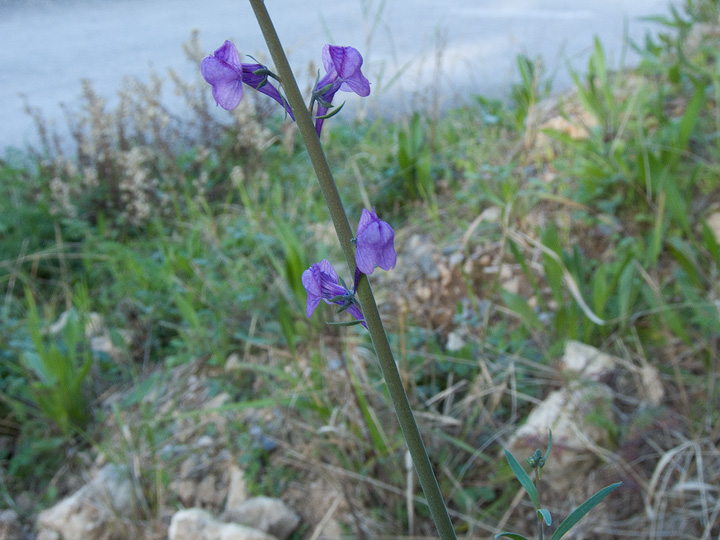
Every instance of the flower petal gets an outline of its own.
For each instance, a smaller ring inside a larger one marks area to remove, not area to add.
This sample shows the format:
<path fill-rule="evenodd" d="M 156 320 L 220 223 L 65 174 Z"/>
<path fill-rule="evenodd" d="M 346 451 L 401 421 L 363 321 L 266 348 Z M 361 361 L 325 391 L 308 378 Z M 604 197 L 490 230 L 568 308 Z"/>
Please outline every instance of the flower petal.
<path fill-rule="evenodd" d="M 329 44 L 325 44 L 322 51 L 322 58 L 324 67 L 328 75 L 332 74 L 337 77 L 337 74 L 331 53 L 329 48 L 334 47 Z"/>
<path fill-rule="evenodd" d="M 218 59 L 224 62 L 240 73 L 242 66 L 239 53 L 235 45 L 230 40 L 226 40 L 223 45 L 214 52 L 213 56 Z"/>
<path fill-rule="evenodd" d="M 359 70 L 357 75 L 349 79 L 346 79 L 340 87 L 339 90 L 352 92 L 362 97 L 367 97 L 370 93 L 370 83 Z"/>
<path fill-rule="evenodd" d="M 366 274 L 372 274 L 376 265 L 385 270 L 389 270 L 395 266 L 397 257 L 394 246 L 394 231 L 389 224 L 379 219 L 374 209 L 370 212 L 364 208 L 357 227 L 356 250 L 356 264 L 360 271 Z"/>
<path fill-rule="evenodd" d="M 272 84 L 268 80 L 267 76 L 255 74 L 254 72 L 259 70 L 266 69 L 265 66 L 258 64 L 242 64 L 242 78 L 244 83 L 260 92 L 270 97 L 284 107 L 286 111 L 293 120 L 295 119 L 290 107 L 286 100 L 284 100 L 278 89 Z"/>
<path fill-rule="evenodd" d="M 210 55 L 201 62 L 201 72 L 206 81 L 213 86 L 212 92 L 217 104 L 227 110 L 231 110 L 238 106 L 243 96 L 242 79 L 242 74 L 227 63 Z"/>
<path fill-rule="evenodd" d="M 364 76 L 361 71 L 361 67 L 363 63 L 363 59 L 358 50 L 352 47 L 348 47 L 332 46 L 328 45 L 328 55 L 335 71 L 342 82 L 339 90 L 353 92 L 363 97 L 369 95 L 370 91 L 370 83 Z M 325 49 L 323 52 L 323 60 L 325 64 Z"/>
<path fill-rule="evenodd" d="M 371 250 L 365 249 L 358 247 L 356 251 L 356 265 L 359 270 L 363 273 L 368 275 L 373 273 L 375 265 L 375 259 L 374 255 Z"/>
<path fill-rule="evenodd" d="M 308 318 L 310 318 L 319 304 L 321 299 L 320 297 L 312 297 L 308 293 L 306 312 Z"/>
<path fill-rule="evenodd" d="M 373 221 L 373 219 L 379 219 L 375 212 L 373 207 L 373 211 L 371 212 L 366 209 L 362 209 L 361 217 L 358 223 L 357 232 L 357 236 L 361 236 L 367 228 Z"/>
<path fill-rule="evenodd" d="M 347 312 L 351 314 L 354 318 L 362 322 L 363 326 L 367 327 L 367 326 L 364 320 L 364 316 L 362 312 L 358 306 L 352 305 L 347 310 Z"/>

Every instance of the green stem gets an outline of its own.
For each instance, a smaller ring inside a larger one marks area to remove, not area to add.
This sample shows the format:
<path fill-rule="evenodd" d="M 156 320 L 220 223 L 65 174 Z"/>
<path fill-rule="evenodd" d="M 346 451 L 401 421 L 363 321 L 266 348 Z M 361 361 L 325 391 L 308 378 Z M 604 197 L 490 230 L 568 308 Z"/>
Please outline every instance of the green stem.
<path fill-rule="evenodd" d="M 404 388 L 367 278 L 363 275 L 359 281 L 357 293 L 371 338 L 402 430 L 440 537 L 444 540 L 455 540 L 456 536 L 442 496 Z M 352 242 L 353 234 L 333 177 L 309 112 L 305 106 L 302 96 L 263 0 L 249 0 L 252 6 L 279 75 L 284 90 L 317 176 L 351 275 L 355 273 L 355 250 Z"/>
<path fill-rule="evenodd" d="M 542 509 L 541 498 L 540 480 L 541 472 L 541 468 L 537 466 L 535 475 L 536 483 L 535 481 L 536 487 L 538 505 L 538 509 Z M 543 518 L 539 514 L 537 515 L 538 521 L 538 540 L 544 540 Z"/>

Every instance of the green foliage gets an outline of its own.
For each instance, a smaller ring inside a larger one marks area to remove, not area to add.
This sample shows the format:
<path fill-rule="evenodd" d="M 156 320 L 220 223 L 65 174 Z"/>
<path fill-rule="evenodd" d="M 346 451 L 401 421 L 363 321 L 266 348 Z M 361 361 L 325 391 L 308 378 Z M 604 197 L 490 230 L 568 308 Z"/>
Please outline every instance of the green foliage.
<path fill-rule="evenodd" d="M 540 507 L 539 481 L 541 477 L 541 472 L 549 456 L 552 445 L 552 432 L 550 432 L 547 450 L 543 458 L 539 449 L 527 461 L 536 472 L 537 486 L 511 452 L 504 450 L 506 458 L 514 475 L 527 492 L 535 509 L 537 515 L 539 538 L 544 538 L 543 525 L 551 526 L 553 521 L 549 510 Z M 558 540 L 562 537 L 590 511 L 596 506 L 611 492 L 621 485 L 621 481 L 603 488 L 584 502 L 567 516 L 552 535 L 550 540 Z M 505 537 L 516 540 L 526 538 L 516 533 L 504 532 L 495 536 L 495 538 Z"/>
<path fill-rule="evenodd" d="M 515 124 L 515 128 L 520 132 L 524 129 L 526 120 L 531 113 L 538 102 L 546 97 L 550 91 L 550 83 L 541 81 L 544 75 L 540 58 L 533 60 L 523 55 L 516 56 L 516 62 L 520 76 L 520 82 L 512 86 L 510 93 Z"/>
<path fill-rule="evenodd" d="M 399 169 L 399 173 L 404 180 L 404 188 L 407 195 L 412 198 L 421 198 L 426 201 L 431 202 L 435 192 L 432 171 L 432 155 L 428 140 L 425 135 L 427 127 L 419 114 L 415 113 L 410 120 L 408 128 L 398 132 L 397 162 Z"/>
<path fill-rule="evenodd" d="M 528 266 L 525 252 L 512 242 L 509 249 L 535 291 L 538 308 L 532 310 L 526 301 L 503 292 L 503 300 L 532 330 L 551 329 L 550 343 L 561 343 L 570 338 L 597 345 L 615 332 L 635 331 L 641 323 L 647 336 L 658 336 L 665 328 L 684 341 L 710 338 L 708 322 L 719 318 L 702 296 L 712 286 L 710 275 L 717 266 L 714 236 L 703 223 L 703 214 L 714 204 L 708 194 L 717 189 L 715 165 L 718 155 L 717 145 L 704 134 L 718 130 L 719 120 L 703 113 L 718 84 L 720 73 L 705 68 L 703 57 L 695 63 L 684 57 L 670 67 L 666 62 L 670 43 L 678 43 L 668 35 L 661 36 L 666 46 L 647 45 L 639 75 L 654 78 L 654 84 L 627 85 L 609 71 L 601 44 L 596 40 L 584 77 L 573 73 L 579 103 L 597 121 L 586 137 L 571 137 L 566 133 L 547 131 L 561 147 L 555 166 L 574 181 L 558 184 L 559 195 L 578 204 L 572 215 L 573 223 L 580 223 L 590 235 L 571 234 L 576 242 L 570 245 L 565 237 L 569 233 L 551 222 L 536 231 L 542 255 L 542 280 Z M 691 22 L 673 11 L 674 20 L 664 20 L 665 25 L 680 30 L 682 41 Z M 540 323 L 537 310 L 551 314 L 550 325 Z M 605 249 L 595 249 L 595 256 L 589 257 L 585 249 L 597 246 Z M 682 103 L 671 112 L 670 103 Z M 684 321 L 696 321 L 690 329 Z M 667 272 L 669 263 L 677 270 Z"/>
<path fill-rule="evenodd" d="M 716 373 L 720 248 L 710 217 L 718 208 L 720 67 L 715 39 L 707 38 L 691 50 L 687 38 L 697 21 L 717 21 L 717 2 L 687 2 L 685 15 L 676 7 L 660 21 L 668 32 L 644 41 L 640 69 L 618 76 L 608 66 L 602 45 L 595 40 L 586 75 L 574 74 L 577 94 L 559 114 L 576 114 L 577 102 L 590 119 L 586 138 L 546 130 L 552 140 L 540 149 L 528 147 L 529 114 L 546 92 L 539 63 L 519 56 L 520 83 L 513 88 L 510 104 L 480 96 L 434 123 L 421 112 L 400 123 L 333 124 L 327 151 L 341 191 L 351 203 L 351 222 L 368 203 L 398 224 L 398 240 L 419 234 L 446 253 L 464 253 L 466 263 L 488 255 L 477 276 L 463 274 L 457 311 L 448 325 L 436 329 L 418 313 L 408 313 L 389 333 L 434 460 L 443 471 L 438 480 L 453 505 L 492 523 L 505 513 L 515 493 L 506 485 L 513 472 L 531 494 L 533 481 L 518 462 L 500 467 L 484 452 L 499 428 L 524 418 L 534 400 L 541 400 L 557 376 L 547 371 L 568 339 L 648 357 L 694 406 L 683 422 L 699 433 L 717 423 Z M 243 139 L 243 125 L 197 124 L 202 141 L 179 139 L 173 124 L 145 139 L 134 131 L 102 142 L 110 155 L 103 165 L 98 154 L 66 155 L 57 161 L 33 161 L 33 156 L 7 156 L 0 163 L 0 282 L 4 285 L 0 337 L 0 418 L 14 427 L 11 449 L 0 457 L 15 490 L 37 489 L 37 478 L 51 478 L 65 458 L 69 439 L 91 427 L 89 384 L 123 383 L 133 387 L 117 410 L 120 427 L 124 408 L 142 408 L 142 420 L 123 449 L 95 443 L 114 460 L 124 459 L 146 445 L 155 452 L 141 483 L 162 485 L 162 446 L 173 437 L 151 398 L 161 377 L 139 378 L 138 372 L 196 361 L 217 372 L 231 352 L 238 354 L 237 375 L 222 374 L 222 388 L 237 400 L 225 409 L 239 412 L 278 408 L 300 429 L 292 434 L 311 458 L 365 476 L 381 477 L 390 485 L 404 485 L 402 446 L 376 364 L 367 361 L 364 333 L 307 319 L 301 276 L 311 260 L 342 258 L 333 242 L 319 242 L 327 214 L 303 153 L 293 149 L 293 135 L 258 106 L 250 127 L 268 129 L 268 140 Z M 243 424 L 233 439 L 254 491 L 279 494 L 295 477 L 292 465 L 277 466 Z M 88 371 L 89 350 L 83 325 L 90 308 L 132 335 L 125 367 L 99 362 Z M 163 201 L 140 227 L 128 224 L 115 189 L 139 167 L 146 180 L 129 198 Z M 409 290 L 390 290 L 381 307 L 384 318 L 415 287 L 414 256 L 405 246 L 396 271 Z M 387 502 L 374 514 L 393 534 L 406 535 L 405 499 L 383 492 Z M 586 416 L 620 441 L 627 436 L 601 405 Z M 557 539 L 613 488 L 614 484 L 589 499 L 558 526 Z M 73 305 L 65 330 L 52 336 L 43 330 L 68 303 Z M 522 286 L 509 293 L 491 267 L 509 267 Z M 63 185 L 77 193 L 75 214 L 58 206 Z M 377 493 L 365 484 L 357 488 L 358 505 L 376 505 Z M 494 206 L 501 218 L 482 223 L 466 235 L 475 217 Z M 466 343 L 460 350 L 447 351 L 447 332 L 456 329 Z M 550 527 L 554 521 L 547 508 L 536 508 L 537 520 Z M 670 344 L 681 359 L 677 367 L 664 364 Z M 107 182 L 82 193 L 78 187 L 96 177 Z M 663 404 L 663 419 L 679 415 L 674 403 Z M 697 402 L 713 412 L 694 413 Z M 187 411 L 182 418 L 198 417 L 203 411 Z"/>
<path fill-rule="evenodd" d="M 593 114 L 601 127 L 602 137 L 607 138 L 614 136 L 618 121 L 618 110 L 615 105 L 615 101 L 609 73 L 603 48 L 598 38 L 595 36 L 593 52 L 589 59 L 586 72 L 584 76 L 585 84 L 581 83 L 581 78 L 579 74 L 571 70 L 571 74 L 576 85 L 579 99 L 587 111 Z"/>
<path fill-rule="evenodd" d="M 23 416 L 40 414 L 52 422 L 66 438 L 84 430 L 91 418 L 90 404 L 85 385 L 92 362 L 92 355 L 85 337 L 86 320 L 81 307 L 68 312 L 67 320 L 61 331 L 62 340 L 46 337 L 46 328 L 40 319 L 34 299 L 29 291 L 26 291 L 28 310 L 27 328 L 34 348 L 24 353 L 20 363 L 25 372 L 29 384 L 27 389 L 31 402 L 34 406 L 31 410 L 20 406 L 15 407 L 17 414 Z"/>

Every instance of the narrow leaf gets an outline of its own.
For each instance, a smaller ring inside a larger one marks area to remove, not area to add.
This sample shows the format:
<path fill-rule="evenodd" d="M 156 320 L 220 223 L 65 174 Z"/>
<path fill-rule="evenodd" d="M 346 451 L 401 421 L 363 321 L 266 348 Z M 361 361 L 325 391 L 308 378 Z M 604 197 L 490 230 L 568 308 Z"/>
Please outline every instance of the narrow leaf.
<path fill-rule="evenodd" d="M 344 106 L 345 102 L 343 102 L 340 106 L 334 109 L 333 111 L 321 116 L 316 116 L 316 119 L 327 119 L 332 117 L 338 114 Z"/>
<path fill-rule="evenodd" d="M 538 509 L 538 496 L 536 488 L 531 479 L 522 466 L 513 455 L 513 454 L 506 449 L 504 449 L 506 458 L 513 472 L 518 480 L 527 491 L 535 508 Z"/>
<path fill-rule="evenodd" d="M 602 489 L 588 499 L 572 512 L 560 525 L 551 538 L 551 540 L 558 540 L 563 536 L 586 514 L 594 507 L 602 501 L 608 494 L 621 485 L 621 482 L 618 482 Z"/>
<path fill-rule="evenodd" d="M 527 540 L 527 538 L 519 534 L 515 533 L 508 532 L 504 532 L 495 536 L 494 538 L 497 539 L 501 537 L 509 538 L 512 540 Z"/>
<path fill-rule="evenodd" d="M 356 320 L 352 321 L 344 322 L 326 322 L 327 325 L 340 326 L 352 326 L 360 324 L 362 324 L 362 321 Z"/>
<path fill-rule="evenodd" d="M 538 517 L 539 521 L 541 519 L 545 522 L 547 526 L 551 526 L 552 524 L 552 518 L 550 513 L 549 510 L 545 509 L 539 509 L 537 512 Z"/>

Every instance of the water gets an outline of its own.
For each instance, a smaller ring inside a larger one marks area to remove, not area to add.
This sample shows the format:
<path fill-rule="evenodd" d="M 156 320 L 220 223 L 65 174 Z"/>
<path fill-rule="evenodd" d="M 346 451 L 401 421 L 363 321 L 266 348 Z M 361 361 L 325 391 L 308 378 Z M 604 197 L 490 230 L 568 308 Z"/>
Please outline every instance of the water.
<path fill-rule="evenodd" d="M 468 0 L 449 3 L 444 0 L 337 0 L 331 2 L 312 0 L 267 0 L 267 5 L 297 73 L 305 73 L 310 61 L 320 64 L 320 52 L 324 42 L 356 46 L 366 57 L 364 71 L 373 84 L 373 92 L 366 106 L 387 116 L 432 104 L 431 88 L 442 88 L 438 105 L 446 107 L 476 93 L 501 98 L 515 79 L 515 56 L 520 52 L 532 57 L 542 55 L 556 91 L 569 85 L 566 62 L 580 68 L 592 46 L 593 35 L 600 36 L 613 68 L 633 60 L 633 55 L 623 56 L 622 40 L 626 24 L 630 38 L 640 39 L 653 25 L 637 20 L 641 16 L 668 13 L 667 0 Z M 78 104 L 81 78 L 90 79 L 98 93 L 113 100 L 125 77 L 146 77 L 151 68 L 162 74 L 170 67 L 191 78 L 198 66 L 188 65 L 181 48 L 195 27 L 199 30 L 201 44 L 208 54 L 230 37 L 242 52 L 266 59 L 265 46 L 247 0 L 216 0 L 211 3 L 183 0 L 0 0 L 0 148 L 36 142 L 32 121 L 24 112 L 24 99 L 64 131 L 65 120 L 59 103 Z"/>

